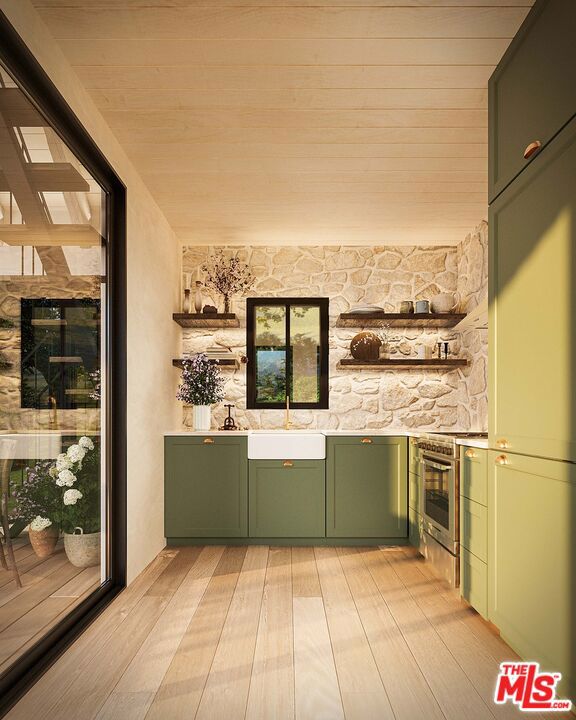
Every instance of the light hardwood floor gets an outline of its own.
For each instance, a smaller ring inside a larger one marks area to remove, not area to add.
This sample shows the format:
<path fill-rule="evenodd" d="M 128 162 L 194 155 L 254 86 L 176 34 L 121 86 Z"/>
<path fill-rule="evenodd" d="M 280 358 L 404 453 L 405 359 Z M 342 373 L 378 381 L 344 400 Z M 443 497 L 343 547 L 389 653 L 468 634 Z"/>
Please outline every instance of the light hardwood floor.
<path fill-rule="evenodd" d="M 495 706 L 491 700 L 500 661 L 517 657 L 472 609 L 432 576 L 423 560 L 409 548 L 332 548 L 220 547 L 165 549 L 139 578 L 125 590 L 8 714 L 9 720 L 28 720 L 33 717 L 73 720 L 237 720 L 372 720 L 479 720 L 522 717 L 512 706 Z"/>
<path fill-rule="evenodd" d="M 14 541 L 16 559 L 23 587 L 17 588 L 11 571 L 0 569 L 0 674 L 13 664 L 19 657 L 88 594 L 97 588 L 100 581 L 100 570 L 96 567 L 83 569 L 74 567 L 68 561 L 61 543 L 50 558 L 40 559 L 35 555 L 26 535 L 25 533 Z"/>

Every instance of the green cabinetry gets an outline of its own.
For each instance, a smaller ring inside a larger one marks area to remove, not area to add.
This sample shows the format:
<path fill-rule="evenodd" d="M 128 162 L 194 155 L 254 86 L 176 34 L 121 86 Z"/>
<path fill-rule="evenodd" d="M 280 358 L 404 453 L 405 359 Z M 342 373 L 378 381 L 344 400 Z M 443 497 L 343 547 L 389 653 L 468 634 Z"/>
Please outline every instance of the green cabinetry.
<path fill-rule="evenodd" d="M 325 536 L 325 462 L 321 460 L 303 460 L 285 461 L 249 460 L 249 537 L 278 538 L 319 538 Z"/>
<path fill-rule="evenodd" d="M 524 659 L 538 661 L 546 670 L 563 672 L 563 694 L 576 699 L 576 468 L 574 464 L 508 454 L 503 455 L 492 451 L 489 460 L 489 562 L 490 572 L 489 595 L 489 617 L 498 627 L 503 637 Z"/>
<path fill-rule="evenodd" d="M 490 136 L 489 169 L 489 197 L 491 202 L 537 154 L 526 159 L 524 155 L 526 147 L 538 140 L 544 148 L 556 134 L 576 113 L 576 68 L 574 42 L 576 35 L 576 14 L 573 0 L 538 0 L 524 25 L 511 44 L 489 83 L 489 130 Z"/>
<path fill-rule="evenodd" d="M 175 436 L 165 438 L 165 534 L 167 538 L 247 537 L 247 448 L 246 437 Z"/>
<path fill-rule="evenodd" d="M 327 437 L 327 481 L 326 528 L 328 537 L 352 538 L 404 538 L 408 537 L 407 516 L 407 449 L 406 438 L 400 437 L 363 436 Z"/>
<path fill-rule="evenodd" d="M 576 313 L 576 148 L 576 119 L 571 121 L 516 180 L 490 207 L 490 339 L 490 446 L 511 452 L 576 462 L 576 435 L 573 428 L 576 415 L 576 385 L 574 373 Z M 576 68 L 576 45 L 573 62 Z"/>

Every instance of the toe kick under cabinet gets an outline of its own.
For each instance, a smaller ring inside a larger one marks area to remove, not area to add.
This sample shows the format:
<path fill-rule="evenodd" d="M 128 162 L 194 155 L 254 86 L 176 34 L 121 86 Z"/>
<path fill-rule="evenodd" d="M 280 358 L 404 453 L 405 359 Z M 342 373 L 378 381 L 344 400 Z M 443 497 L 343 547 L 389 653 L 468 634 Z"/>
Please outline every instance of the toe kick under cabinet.
<path fill-rule="evenodd" d="M 170 435 L 165 438 L 165 534 L 169 545 L 217 543 L 236 544 L 378 544 L 388 542 L 405 543 L 408 538 L 408 458 L 406 437 L 344 436 L 327 437 L 327 460 L 247 460 L 247 436 L 219 436 L 216 432 L 204 435 Z"/>

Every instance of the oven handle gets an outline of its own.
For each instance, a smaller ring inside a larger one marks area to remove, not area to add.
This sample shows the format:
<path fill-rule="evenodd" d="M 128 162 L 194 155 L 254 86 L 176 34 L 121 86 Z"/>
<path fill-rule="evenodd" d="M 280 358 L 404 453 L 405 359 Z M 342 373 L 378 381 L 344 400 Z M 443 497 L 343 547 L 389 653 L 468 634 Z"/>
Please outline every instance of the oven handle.
<path fill-rule="evenodd" d="M 451 470 L 453 466 L 449 465 L 449 466 L 434 462 L 434 461 L 423 458 L 420 462 L 423 465 L 427 465 L 436 469 L 447 472 Z"/>

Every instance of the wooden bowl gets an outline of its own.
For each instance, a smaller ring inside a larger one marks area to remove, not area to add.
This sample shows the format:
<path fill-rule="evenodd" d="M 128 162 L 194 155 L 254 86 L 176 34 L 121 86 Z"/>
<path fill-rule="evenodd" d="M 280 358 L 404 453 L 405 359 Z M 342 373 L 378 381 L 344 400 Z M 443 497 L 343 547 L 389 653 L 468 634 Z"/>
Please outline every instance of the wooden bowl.
<path fill-rule="evenodd" d="M 367 361 L 372 360 L 377 360 L 379 357 L 379 349 L 382 343 L 380 339 L 374 332 L 365 331 L 355 335 L 350 344 L 350 351 L 354 359 Z"/>

